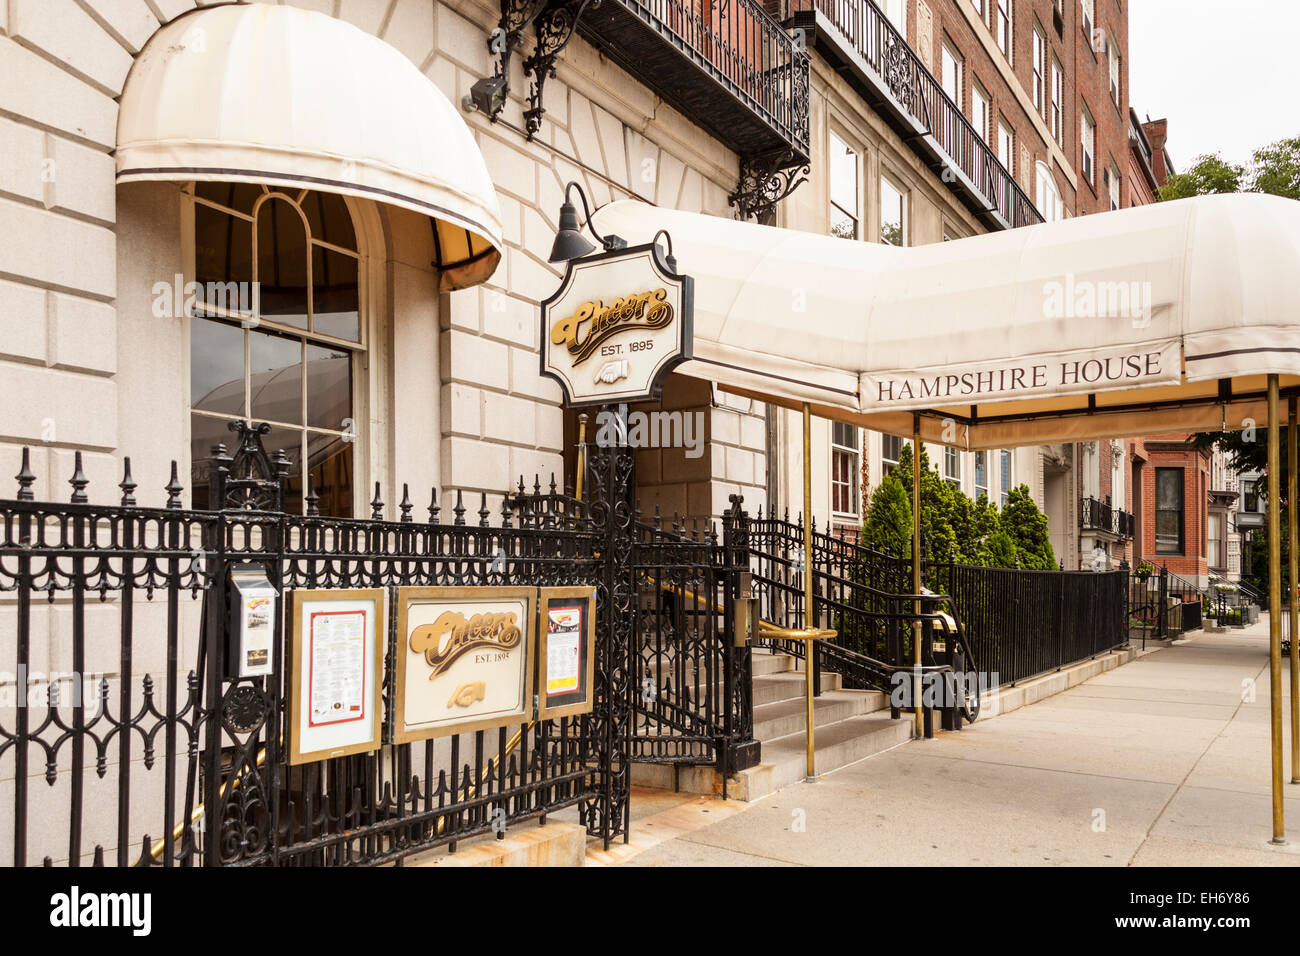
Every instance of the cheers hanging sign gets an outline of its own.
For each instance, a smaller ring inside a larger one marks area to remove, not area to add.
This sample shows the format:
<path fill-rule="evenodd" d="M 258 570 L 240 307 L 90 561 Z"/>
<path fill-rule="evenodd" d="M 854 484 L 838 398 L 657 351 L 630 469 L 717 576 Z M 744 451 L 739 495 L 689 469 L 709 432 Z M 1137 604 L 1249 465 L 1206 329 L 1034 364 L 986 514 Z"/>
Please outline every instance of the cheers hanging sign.
<path fill-rule="evenodd" d="M 657 245 L 651 244 L 571 261 L 560 289 L 541 304 L 542 328 L 541 371 L 561 383 L 567 404 L 576 406 L 652 399 L 665 372 L 690 357 L 693 288 L 691 277 L 675 274 L 668 266 Z"/>

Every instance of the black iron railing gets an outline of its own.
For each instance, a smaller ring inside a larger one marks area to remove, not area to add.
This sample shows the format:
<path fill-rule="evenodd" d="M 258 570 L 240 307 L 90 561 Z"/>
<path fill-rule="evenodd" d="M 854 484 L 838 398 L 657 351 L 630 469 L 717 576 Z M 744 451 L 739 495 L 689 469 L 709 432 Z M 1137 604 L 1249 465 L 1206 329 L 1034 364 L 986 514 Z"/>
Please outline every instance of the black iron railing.
<path fill-rule="evenodd" d="M 831 21 L 861 58 L 882 79 L 892 99 L 933 138 L 947 165 L 963 175 L 1009 229 L 1043 222 L 1043 218 L 982 134 L 978 132 L 918 57 L 883 11 L 870 0 L 788 0 L 790 13 L 816 10 Z"/>
<path fill-rule="evenodd" d="M 806 160 L 809 148 L 809 60 L 806 54 L 756 0 L 606 0 L 623 6 L 710 75 L 716 83 L 760 118 L 788 147 L 792 147 Z M 617 39 L 621 61 L 677 106 L 699 108 L 699 115 L 688 114 L 705 125 L 730 127 L 723 109 L 708 109 L 706 100 L 692 91 L 680 67 L 661 60 L 657 52 L 629 39 Z M 742 139 L 733 145 L 745 154 L 763 146 L 735 127 L 723 130 L 725 142 L 733 135 Z M 599 30 L 610 11 L 598 11 L 586 19 Z"/>
<path fill-rule="evenodd" d="M 942 642 L 943 614 L 960 626 L 961 644 L 970 666 L 977 666 L 987 685 L 1014 683 L 1091 657 L 1127 643 L 1125 583 L 1129 573 L 1040 571 L 972 566 L 943 560 L 923 562 L 923 585 L 933 593 L 921 597 L 923 613 L 935 620 L 935 640 Z M 824 532 L 813 533 L 814 624 L 840 631 L 833 645 L 891 666 L 910 664 L 910 621 L 914 618 L 910 558 L 854 543 Z M 802 524 L 784 519 L 760 518 L 752 522 L 751 547 L 764 617 L 778 623 L 803 621 Z"/>
<path fill-rule="evenodd" d="M 0 712 L 0 760 L 13 774 L 3 806 L 13 842 L 6 854 L 16 866 L 45 862 L 140 865 L 350 865 L 380 863 L 574 805 L 592 833 L 619 833 L 627 812 L 607 791 L 610 763 L 601 756 L 607 732 L 599 714 L 537 722 L 322 761 L 290 770 L 284 759 L 286 673 L 280 651 L 284 623 L 277 620 L 272 676 L 228 679 L 223 663 L 230 567 L 255 562 L 282 595 L 281 608 L 298 588 L 498 584 L 590 584 L 599 580 L 598 540 L 582 506 L 553 488 L 506 492 L 497 525 L 483 500 L 472 524 L 458 492 L 452 515 L 441 512 L 435 495 L 426 521 L 416 521 L 406 495 L 390 521 L 377 492 L 369 519 L 338 519 L 312 515 L 280 511 L 287 460 L 265 455 L 257 429 L 245 429 L 237 454 L 214 448 L 212 497 L 225 511 L 184 510 L 175 463 L 163 508 L 137 505 L 128 459 L 119 505 L 90 504 L 78 454 L 72 500 L 63 504 L 35 502 L 26 455 L 15 500 L 0 500 L 0 591 L 16 610 L 0 639 L 25 684 L 23 706 Z M 73 683 L 33 672 L 58 652 L 76 677 Z M 610 648 L 598 646 L 597 691 L 608 676 Z M 383 693 L 391 701 L 391 668 Z"/>
<path fill-rule="evenodd" d="M 1127 589 L 1128 601 L 1128 626 L 1132 632 L 1140 635 L 1144 644 L 1147 639 L 1165 639 L 1202 628 L 1207 605 L 1213 609 L 1213 599 L 1202 589 L 1164 567 L 1156 569 L 1146 565 L 1130 572 L 1126 563 L 1121 570 L 1130 577 Z"/>
<path fill-rule="evenodd" d="M 1133 515 L 1111 505 L 1109 501 L 1103 501 L 1090 497 L 1080 498 L 1079 513 L 1079 527 L 1084 530 L 1098 530 L 1112 534 L 1121 539 L 1132 539 L 1135 532 L 1135 519 Z"/>

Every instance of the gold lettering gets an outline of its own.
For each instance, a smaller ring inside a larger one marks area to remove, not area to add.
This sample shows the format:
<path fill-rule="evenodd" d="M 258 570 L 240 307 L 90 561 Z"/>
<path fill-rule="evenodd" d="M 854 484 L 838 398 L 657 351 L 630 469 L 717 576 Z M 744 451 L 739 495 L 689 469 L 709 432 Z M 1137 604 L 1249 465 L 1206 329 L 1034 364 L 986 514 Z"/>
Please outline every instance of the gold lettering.
<path fill-rule="evenodd" d="M 608 308 L 599 300 L 585 302 L 570 316 L 554 323 L 551 330 L 551 342 L 556 345 L 563 345 L 573 358 L 573 366 L 579 365 L 593 354 L 602 342 L 619 332 L 631 329 L 642 330 L 658 330 L 670 325 L 674 317 L 673 307 L 667 300 L 667 292 L 663 287 L 656 290 L 633 294 L 617 299 Z"/>
<path fill-rule="evenodd" d="M 430 681 L 444 672 L 465 653 L 480 647 L 495 647 L 506 650 L 519 646 L 522 635 L 514 612 L 475 614 L 467 620 L 461 612 L 445 611 L 432 624 L 420 625 L 411 632 L 409 643 L 412 651 L 423 654 L 432 671 Z"/>

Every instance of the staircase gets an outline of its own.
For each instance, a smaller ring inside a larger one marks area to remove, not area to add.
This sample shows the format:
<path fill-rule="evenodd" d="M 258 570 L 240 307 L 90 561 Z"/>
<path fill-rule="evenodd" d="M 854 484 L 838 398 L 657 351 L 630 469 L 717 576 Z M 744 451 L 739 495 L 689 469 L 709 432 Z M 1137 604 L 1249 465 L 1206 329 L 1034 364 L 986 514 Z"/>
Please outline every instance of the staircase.
<path fill-rule="evenodd" d="M 805 679 L 801 661 L 786 654 L 755 648 L 752 656 L 754 735 L 761 743 L 761 763 L 732 776 L 727 785 L 728 798 L 751 801 L 806 778 Z M 880 691 L 843 689 L 840 675 L 822 670 L 820 695 L 814 699 L 815 745 L 815 768 L 819 776 L 911 740 L 913 723 L 908 717 L 890 719 L 887 696 Z M 632 783 L 693 793 L 722 794 L 722 779 L 714 767 L 633 763 Z"/>

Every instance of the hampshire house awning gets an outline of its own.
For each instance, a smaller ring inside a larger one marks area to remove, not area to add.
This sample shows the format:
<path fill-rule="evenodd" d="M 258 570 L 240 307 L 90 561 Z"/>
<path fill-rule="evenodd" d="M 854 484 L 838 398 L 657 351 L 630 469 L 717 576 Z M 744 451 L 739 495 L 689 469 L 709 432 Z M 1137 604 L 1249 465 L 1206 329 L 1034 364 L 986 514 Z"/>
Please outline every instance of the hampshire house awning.
<path fill-rule="evenodd" d="M 496 267 L 503 245 L 499 206 L 492 183 L 471 132 L 447 98 L 396 49 L 344 21 L 295 7 L 257 3 L 207 7 L 177 18 L 156 33 L 135 60 L 120 101 L 116 158 L 118 182 L 153 180 L 256 182 L 296 190 L 311 188 L 389 203 L 430 216 L 434 226 L 444 289 L 462 288 L 486 280 Z"/>
<path fill-rule="evenodd" d="M 1277 373 L 1282 388 L 1300 385 L 1300 202 L 1268 196 L 1234 194 L 1158 204 L 923 246 L 896 248 L 662 209 L 634 201 L 612 202 L 593 215 L 597 229 L 637 243 L 668 229 L 680 270 L 695 277 L 694 358 L 677 371 L 717 382 L 732 390 L 794 408 L 807 401 L 819 415 L 901 435 L 909 435 L 917 411 L 925 439 L 973 449 L 1201 429 L 1237 428 L 1266 421 L 1266 375 Z"/>

